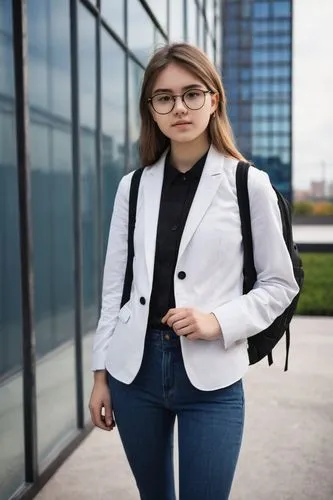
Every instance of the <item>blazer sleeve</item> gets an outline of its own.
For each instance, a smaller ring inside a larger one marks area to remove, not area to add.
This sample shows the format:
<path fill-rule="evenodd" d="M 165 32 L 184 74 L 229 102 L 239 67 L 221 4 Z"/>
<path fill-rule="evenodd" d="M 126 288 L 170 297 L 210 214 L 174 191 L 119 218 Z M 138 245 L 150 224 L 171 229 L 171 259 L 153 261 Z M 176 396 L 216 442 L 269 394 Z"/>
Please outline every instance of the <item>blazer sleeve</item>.
<path fill-rule="evenodd" d="M 252 290 L 248 293 L 229 301 L 212 311 L 220 324 L 224 341 L 225 348 L 232 346 L 235 342 L 243 340 L 267 328 L 290 304 L 299 291 L 298 285 L 295 279 L 290 256 L 283 237 L 281 216 L 276 195 L 271 185 L 268 175 L 264 172 L 252 167 L 249 170 L 248 184 L 253 242 L 254 263 L 257 271 L 257 280 Z"/>
<path fill-rule="evenodd" d="M 109 340 L 114 332 L 120 308 L 127 261 L 128 214 L 130 181 L 133 173 L 131 173 L 122 178 L 117 189 L 110 226 L 104 269 L 102 292 L 102 303 L 100 316 L 93 341 L 92 370 L 98 370 L 105 369 L 106 352 L 108 347 Z"/>

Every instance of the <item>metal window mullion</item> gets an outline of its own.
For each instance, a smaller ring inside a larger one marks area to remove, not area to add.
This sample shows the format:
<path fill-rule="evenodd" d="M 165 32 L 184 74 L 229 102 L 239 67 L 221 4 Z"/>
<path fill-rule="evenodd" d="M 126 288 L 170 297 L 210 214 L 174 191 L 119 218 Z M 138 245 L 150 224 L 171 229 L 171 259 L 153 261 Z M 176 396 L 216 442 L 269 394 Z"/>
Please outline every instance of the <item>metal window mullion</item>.
<path fill-rule="evenodd" d="M 292 63 L 293 57 L 293 46 L 292 42 L 293 38 L 293 2 L 290 0 L 291 17 L 290 20 L 290 53 L 291 53 L 289 65 L 289 77 L 290 99 L 290 105 L 289 103 L 290 111 L 290 119 L 289 123 L 290 135 L 289 155 L 290 173 L 290 187 L 289 185 L 290 193 L 290 203 L 293 204 L 293 170 L 292 166 L 293 150 L 293 126 L 292 128 L 293 120 L 293 108 L 292 104 L 293 100 L 293 67 Z"/>
<path fill-rule="evenodd" d="M 203 7 L 203 17 L 202 21 L 203 23 L 203 48 L 204 52 L 207 52 L 207 39 L 208 31 L 207 18 L 207 14 L 206 7 L 207 9 L 207 4 L 206 0 L 204 0 Z"/>
<path fill-rule="evenodd" d="M 170 7 L 171 0 L 167 0 L 167 32 L 168 36 L 167 40 L 169 44 L 170 38 L 170 21 L 171 5 Z"/>
<path fill-rule="evenodd" d="M 70 25 L 71 69 L 71 92 L 72 114 L 72 151 L 73 173 L 73 202 L 74 260 L 75 298 L 75 361 L 76 381 L 77 427 L 80 429 L 84 428 L 84 408 L 82 346 L 82 276 L 81 272 L 82 266 L 82 241 L 81 218 L 81 192 L 80 185 L 81 181 L 80 168 L 80 137 L 79 78 L 78 39 L 78 0 L 70 0 Z"/>
<path fill-rule="evenodd" d="M 25 470 L 25 479 L 27 483 L 33 483 L 38 478 L 37 413 L 36 384 L 36 357 L 35 346 L 33 284 L 32 243 L 31 192 L 31 176 L 28 149 L 29 140 L 28 133 L 29 125 L 28 80 L 27 67 L 28 63 L 27 48 L 27 9 L 26 0 L 12 0 L 13 20 L 14 59 L 15 77 L 17 153 L 18 173 L 19 209 L 21 273 L 22 320 L 23 376 L 23 400 L 24 422 Z"/>
<path fill-rule="evenodd" d="M 125 168 L 125 172 L 128 172 L 129 159 L 130 155 L 129 148 L 130 148 L 129 125 L 130 118 L 129 115 L 129 66 L 130 62 L 129 57 L 128 50 L 126 50 L 125 55 L 125 83 L 124 87 L 125 97 L 125 135 L 124 139 L 125 141 L 124 156 Z M 128 48 L 128 0 L 124 0 L 124 30 L 125 44 Z"/>
<path fill-rule="evenodd" d="M 103 230 L 103 182 L 102 159 L 102 98 L 101 75 L 101 17 L 100 12 L 96 19 L 96 174 L 97 184 L 96 188 L 97 200 L 97 228 L 96 232 L 97 236 L 97 259 L 98 281 L 97 285 L 98 297 L 98 309 L 100 312 L 101 306 L 101 294 L 103 270 L 103 243 L 104 239 Z"/>
<path fill-rule="evenodd" d="M 187 0 L 183 0 L 183 31 L 184 39 L 187 43 L 188 41 L 188 13 L 187 4 Z"/>

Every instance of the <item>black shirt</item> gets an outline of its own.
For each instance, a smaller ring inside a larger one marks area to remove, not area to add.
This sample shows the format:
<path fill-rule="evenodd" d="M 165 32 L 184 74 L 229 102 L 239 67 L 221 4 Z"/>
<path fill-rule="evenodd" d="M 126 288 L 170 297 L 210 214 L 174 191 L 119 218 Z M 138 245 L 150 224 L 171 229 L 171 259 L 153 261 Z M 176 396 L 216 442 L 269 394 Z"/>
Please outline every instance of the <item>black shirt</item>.
<path fill-rule="evenodd" d="M 171 308 L 175 307 L 174 288 L 174 275 L 182 233 L 198 186 L 205 163 L 208 152 L 186 173 L 182 173 L 172 166 L 169 152 L 165 161 L 164 177 L 161 196 L 156 242 L 155 259 L 152 292 L 150 302 L 148 324 L 149 328 L 163 329 L 164 328 L 169 328 L 161 323 L 161 319 L 167 312 Z"/>

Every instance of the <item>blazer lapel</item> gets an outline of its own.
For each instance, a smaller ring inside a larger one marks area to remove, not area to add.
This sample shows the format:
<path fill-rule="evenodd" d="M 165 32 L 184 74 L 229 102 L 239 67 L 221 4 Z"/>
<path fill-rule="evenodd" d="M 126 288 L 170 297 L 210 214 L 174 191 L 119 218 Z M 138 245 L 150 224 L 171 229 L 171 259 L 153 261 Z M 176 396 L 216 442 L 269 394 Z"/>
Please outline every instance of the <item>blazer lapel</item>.
<path fill-rule="evenodd" d="M 165 152 L 157 162 L 157 163 L 152 166 L 147 168 L 147 173 L 143 176 L 144 218 L 144 235 L 145 253 L 149 282 L 152 283 L 154 266 L 156 241 L 157 229 L 159 213 L 161 194 L 164 176 L 164 172 L 165 158 L 167 153 Z"/>
<path fill-rule="evenodd" d="M 196 229 L 200 223 L 211 203 L 218 189 L 222 179 L 222 171 L 224 160 L 224 156 L 211 146 L 207 156 L 206 162 L 202 174 L 198 187 L 191 206 L 182 236 L 178 256 L 178 260 L 180 259 L 191 239 Z"/>

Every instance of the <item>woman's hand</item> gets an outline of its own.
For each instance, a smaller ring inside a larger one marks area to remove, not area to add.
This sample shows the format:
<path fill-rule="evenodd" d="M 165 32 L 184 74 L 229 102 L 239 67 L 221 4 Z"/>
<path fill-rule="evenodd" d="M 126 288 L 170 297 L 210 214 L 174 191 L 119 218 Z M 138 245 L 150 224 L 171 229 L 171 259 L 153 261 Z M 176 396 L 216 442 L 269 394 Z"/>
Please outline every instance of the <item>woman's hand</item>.
<path fill-rule="evenodd" d="M 97 377 L 95 372 L 95 380 L 90 399 L 89 406 L 92 421 L 94 425 L 104 430 L 111 431 L 115 426 L 114 416 L 113 414 L 110 394 L 108 386 L 104 376 Z"/>
<path fill-rule="evenodd" d="M 199 339 L 208 340 L 215 340 L 222 337 L 222 333 L 220 325 L 213 313 L 203 313 L 195 309 L 187 308 L 173 308 L 168 311 L 166 315 L 162 319 L 162 323 L 167 324 L 174 330 L 177 335 L 184 336 L 189 340 L 195 340 Z"/>

